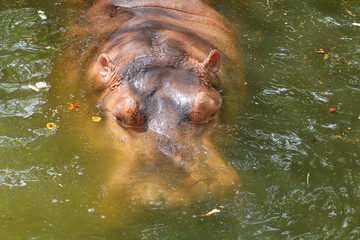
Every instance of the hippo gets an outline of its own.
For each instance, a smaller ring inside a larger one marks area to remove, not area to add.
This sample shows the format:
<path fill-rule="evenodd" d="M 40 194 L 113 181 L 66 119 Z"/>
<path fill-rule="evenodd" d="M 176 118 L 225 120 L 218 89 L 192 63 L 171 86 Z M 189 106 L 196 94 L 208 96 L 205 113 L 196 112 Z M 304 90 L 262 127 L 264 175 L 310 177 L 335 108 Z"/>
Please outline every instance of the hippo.
<path fill-rule="evenodd" d="M 205 199 L 209 196 L 224 195 L 234 190 L 239 184 L 238 174 L 220 155 L 210 138 L 211 126 L 217 121 L 221 107 L 233 104 L 224 102 L 221 95 L 228 90 L 243 91 L 244 82 L 239 79 L 228 80 L 222 77 L 224 70 L 223 62 L 228 61 L 241 72 L 241 61 L 234 43 L 232 26 L 224 17 L 200 0 L 100 0 L 88 2 L 82 1 L 72 1 L 73 5 L 84 4 L 88 6 L 80 20 L 67 31 L 69 45 L 62 64 L 70 79 L 79 79 L 77 86 L 87 92 L 85 104 L 97 104 L 105 116 L 98 131 L 86 130 L 90 140 L 111 149 L 114 164 L 108 185 L 108 195 L 116 201 L 125 200 L 149 203 L 160 201 L 176 204 L 187 203 L 195 199 Z M 110 136 L 107 141 L 100 139 L 105 136 Z"/>

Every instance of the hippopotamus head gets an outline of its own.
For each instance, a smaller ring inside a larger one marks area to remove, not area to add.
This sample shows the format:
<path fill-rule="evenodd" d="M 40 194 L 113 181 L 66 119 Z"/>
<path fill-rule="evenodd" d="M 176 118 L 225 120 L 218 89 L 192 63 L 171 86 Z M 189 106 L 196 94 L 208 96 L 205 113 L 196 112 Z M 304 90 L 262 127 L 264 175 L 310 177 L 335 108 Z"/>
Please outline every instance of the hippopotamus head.
<path fill-rule="evenodd" d="M 195 125 L 209 122 L 215 115 L 218 111 L 221 103 L 221 99 L 217 91 L 212 85 L 212 79 L 220 69 L 221 63 L 221 55 L 218 50 L 212 50 L 201 62 L 189 57 L 185 54 L 177 52 L 171 54 L 165 53 L 138 54 L 126 60 L 122 59 L 121 60 L 113 59 L 106 53 L 99 55 L 97 62 L 98 72 L 102 79 L 102 83 L 106 86 L 106 90 L 102 98 L 102 109 L 108 114 L 114 117 L 118 123 L 124 127 L 129 127 L 144 131 L 152 131 L 163 135 L 170 136 L 174 135 L 179 125 L 184 124 Z"/>

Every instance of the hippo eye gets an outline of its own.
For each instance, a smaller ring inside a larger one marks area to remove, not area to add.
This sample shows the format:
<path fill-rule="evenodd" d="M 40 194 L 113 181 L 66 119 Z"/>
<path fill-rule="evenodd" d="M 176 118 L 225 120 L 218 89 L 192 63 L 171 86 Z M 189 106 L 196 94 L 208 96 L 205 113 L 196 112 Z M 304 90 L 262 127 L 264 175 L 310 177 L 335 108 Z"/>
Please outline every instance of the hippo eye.
<path fill-rule="evenodd" d="M 190 115 L 190 122 L 198 123 L 207 122 L 217 113 L 218 109 L 218 104 L 216 104 L 214 100 L 206 95 L 206 94 L 202 92 L 195 99 L 193 103 L 193 107 L 192 111 Z"/>
<path fill-rule="evenodd" d="M 119 120 L 123 125 L 133 127 L 141 127 L 144 123 L 143 117 L 141 115 L 139 109 L 138 104 L 133 98 L 127 97 L 122 97 L 119 102 L 113 111 L 113 114 L 117 120 Z"/>

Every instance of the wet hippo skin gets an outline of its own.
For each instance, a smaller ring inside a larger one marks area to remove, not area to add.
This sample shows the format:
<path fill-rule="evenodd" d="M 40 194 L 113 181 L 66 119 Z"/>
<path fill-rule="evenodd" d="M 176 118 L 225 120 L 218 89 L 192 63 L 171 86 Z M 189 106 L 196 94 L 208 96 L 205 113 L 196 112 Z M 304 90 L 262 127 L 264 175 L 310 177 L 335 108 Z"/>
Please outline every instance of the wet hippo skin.
<path fill-rule="evenodd" d="M 99 0 L 91 4 L 79 23 L 73 26 L 67 33 L 72 40 L 72 45 L 69 49 L 69 58 L 66 65 L 67 71 L 74 76 L 81 76 L 82 85 L 90 86 L 86 90 L 92 98 L 96 98 L 102 111 L 106 116 L 101 126 L 101 135 L 111 136 L 111 143 L 102 144 L 112 149 L 115 166 L 112 170 L 108 186 L 109 196 L 113 198 L 146 203 L 160 201 L 176 204 L 186 203 L 194 199 L 205 199 L 212 195 L 221 195 L 228 194 L 238 185 L 239 181 L 236 171 L 229 167 L 210 141 L 211 126 L 216 120 L 223 100 L 218 90 L 213 87 L 216 81 L 220 87 L 229 84 L 221 76 L 223 62 L 225 58 L 235 64 L 239 64 L 238 53 L 234 46 L 231 25 L 219 14 L 200 0 L 169 1 L 138 0 Z M 88 129 L 89 140 L 95 142 L 102 138 Z M 230 83 L 237 86 L 241 83 Z"/>

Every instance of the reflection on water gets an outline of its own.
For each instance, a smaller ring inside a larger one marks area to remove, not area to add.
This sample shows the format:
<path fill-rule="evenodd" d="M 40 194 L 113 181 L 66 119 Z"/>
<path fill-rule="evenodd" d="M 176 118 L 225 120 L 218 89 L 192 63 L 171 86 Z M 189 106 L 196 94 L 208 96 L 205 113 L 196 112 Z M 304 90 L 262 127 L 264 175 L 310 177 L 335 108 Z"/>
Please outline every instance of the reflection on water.
<path fill-rule="evenodd" d="M 64 31 L 63 22 L 66 10 L 62 1 L 21 1 L 17 4 L 0 0 L 0 195 L 0 239 L 90 239 L 261 239 L 357 239 L 360 234 L 359 222 L 360 178 L 359 120 L 360 116 L 359 91 L 359 28 L 351 23 L 359 22 L 360 5 L 354 1 L 269 1 L 265 0 L 243 1 L 212 1 L 214 6 L 233 21 L 239 31 L 239 39 L 242 43 L 248 86 L 247 98 L 241 111 L 234 113 L 235 125 L 217 123 L 212 130 L 216 146 L 241 176 L 242 185 L 233 197 L 214 199 L 181 207 L 158 205 L 150 207 L 131 205 L 115 211 L 123 216 L 112 220 L 110 215 L 101 212 L 102 200 L 107 194 L 108 167 L 112 164 L 106 152 L 97 152 L 87 141 L 77 118 L 81 112 L 98 111 L 92 107 L 81 105 L 79 110 L 68 111 L 67 102 L 76 102 L 80 96 L 65 89 L 61 97 L 51 95 L 51 90 L 61 82 L 51 70 L 60 45 L 59 38 Z M 37 93 L 25 86 L 39 81 L 47 81 L 49 88 Z M 222 212 L 207 218 L 200 216 L 216 207 Z M 316 52 L 323 47 L 329 54 L 328 60 Z M 59 127 L 50 131 L 46 127 L 47 122 L 55 122 Z M 47 20 L 39 18 L 39 10 L 43 10 Z M 336 114 L 328 111 L 333 107 L 337 108 Z"/>

